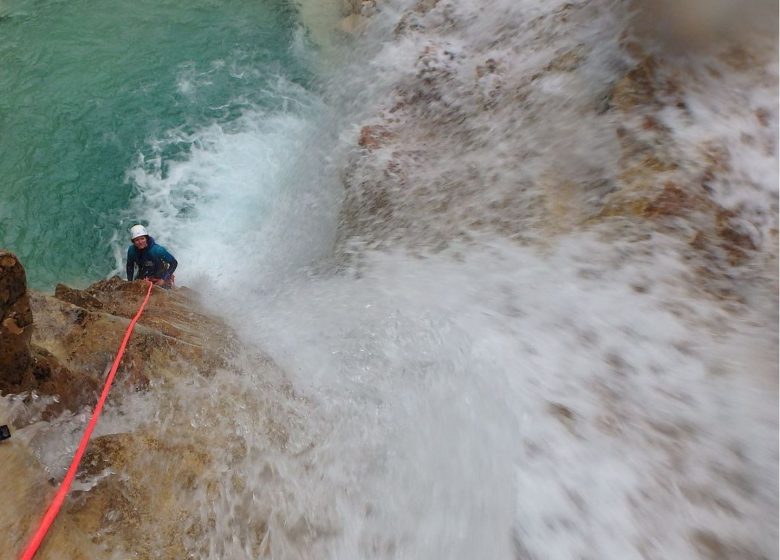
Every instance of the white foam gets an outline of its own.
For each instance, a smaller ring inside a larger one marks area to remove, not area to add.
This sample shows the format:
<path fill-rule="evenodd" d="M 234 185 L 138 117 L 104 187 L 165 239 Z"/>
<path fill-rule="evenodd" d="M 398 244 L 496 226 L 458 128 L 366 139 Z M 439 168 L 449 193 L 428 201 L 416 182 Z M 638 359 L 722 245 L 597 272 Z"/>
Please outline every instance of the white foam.
<path fill-rule="evenodd" d="M 277 278 L 289 269 L 305 265 L 332 247 L 334 206 L 338 201 L 337 195 L 323 185 L 329 178 L 323 174 L 327 155 L 327 144 L 322 144 L 320 123 L 327 118 L 326 109 L 315 97 L 281 78 L 276 85 L 276 101 L 282 100 L 287 110 L 267 111 L 260 109 L 248 111 L 237 121 L 229 125 L 213 124 L 188 135 L 172 130 L 167 137 L 157 141 L 157 154 L 171 143 L 188 145 L 189 153 L 183 161 L 141 160 L 127 175 L 138 188 L 139 194 L 130 213 L 146 221 L 151 234 L 171 251 L 181 263 L 176 275 L 179 283 L 217 291 L 250 292 L 270 278 Z"/>
<path fill-rule="evenodd" d="M 657 237 L 646 246 L 668 246 L 665 260 L 631 246 L 631 252 L 587 238 L 572 238 L 548 256 L 498 242 L 458 262 L 447 255 L 411 261 L 404 254 L 371 255 L 359 278 L 342 277 L 291 284 L 282 296 L 262 303 L 262 314 L 253 321 L 251 310 L 235 319 L 244 337 L 267 349 L 293 377 L 294 385 L 317 401 L 329 437 L 317 443 L 315 470 L 295 473 L 308 492 L 314 487 L 338 508 L 340 535 L 329 545 L 330 557 L 360 558 L 372 551 L 368 542 L 384 543 L 392 553 L 373 552 L 379 557 L 513 558 L 518 546 L 534 557 L 565 559 L 584 554 L 614 559 L 639 556 L 637 550 L 646 545 L 669 557 L 691 556 L 693 532 L 703 528 L 771 553 L 772 543 L 755 524 L 776 503 L 773 462 L 775 396 L 760 389 L 775 376 L 771 342 L 754 342 L 749 353 L 721 343 L 739 329 L 717 304 L 689 298 L 685 265 L 676 258 L 674 241 Z M 701 492 L 702 502 L 683 500 L 679 492 Z M 732 508 L 736 517 L 727 521 L 715 503 Z M 319 488 L 315 480 L 325 472 L 328 486 Z M 646 293 L 632 288 L 637 282 L 651 287 Z M 307 514 L 316 520 L 321 512 L 315 508 Z M 745 492 L 738 480 L 754 489 Z"/>
<path fill-rule="evenodd" d="M 206 542 L 190 543 L 207 558 L 252 556 L 260 548 L 252 523 L 264 518 L 272 557 L 389 558 L 682 558 L 695 557 L 711 533 L 734 555 L 777 556 L 777 350 L 776 293 L 754 292 L 745 304 L 721 302 L 698 288 L 687 244 L 661 234 L 622 236 L 610 222 L 598 233 L 565 235 L 536 250 L 487 235 L 434 256 L 429 245 L 414 246 L 417 253 L 356 251 L 353 263 L 336 273 L 301 273 L 301 268 L 330 253 L 342 188 L 338 172 L 351 163 L 361 115 L 393 106 L 393 88 L 420 88 L 417 74 L 425 65 L 475 83 L 474 69 L 493 53 L 506 64 L 507 80 L 523 80 L 553 55 L 584 43 L 592 48 L 581 73 L 542 78 L 523 114 L 511 103 L 503 114 L 484 116 L 455 79 L 439 91 L 441 107 L 457 109 L 485 143 L 466 150 L 459 135 L 432 137 L 403 149 L 426 148 L 442 157 L 418 163 L 400 196 L 402 232 L 443 226 L 443 217 L 417 211 L 419 192 L 452 186 L 435 182 L 444 172 L 477 170 L 466 218 L 478 215 L 508 193 L 522 191 L 519 201 L 531 205 L 533 192 L 518 188 L 551 168 L 573 181 L 611 176 L 617 162 L 613 121 L 595 116 L 592 105 L 623 69 L 612 57 L 617 35 L 608 4 L 594 6 L 589 25 L 567 26 L 554 17 L 535 27 L 534 18 L 564 7 L 563 2 L 501 0 L 487 10 L 478 2 L 442 3 L 422 22 L 435 30 L 365 47 L 370 61 L 328 81 L 324 103 L 312 95 L 280 86 L 277 95 L 292 99 L 292 111 L 252 110 L 232 126 L 214 125 L 159 141 L 190 144 L 188 158 L 174 162 L 142 162 L 129 173 L 140 192 L 134 215 L 146 219 L 154 235 L 180 258 L 179 282 L 200 288 L 250 345 L 269 353 L 288 375 L 293 395 L 266 386 L 265 372 L 243 357 L 207 385 L 182 387 L 182 398 L 222 412 L 221 398 L 237 404 L 228 418 L 217 414 L 214 429 L 239 438 L 246 453 L 242 459 L 225 459 L 219 496 L 195 495 L 202 518 L 219 520 Z M 679 144 L 693 155 L 708 134 L 730 143 L 740 129 L 751 129 L 750 110 L 767 102 L 762 92 L 738 115 L 711 122 L 735 97 L 690 94 L 691 121 L 666 115 Z M 776 224 L 776 151 L 761 155 L 749 148 L 734 148 L 734 173 L 759 184 L 755 193 L 716 191 L 725 206 L 755 204 L 756 212 L 745 214 L 763 236 Z M 384 180 L 393 145 L 351 175 L 352 186 Z M 275 447 L 265 425 L 268 414 L 284 425 L 289 447 Z M 391 38 L 394 19 L 377 17 L 377 36 Z M 382 7 L 386 15 L 410 4 L 390 1 Z M 435 45 L 429 62 L 419 63 L 422 48 Z M 242 475 L 243 493 L 229 482 Z M 478 84 L 487 94 L 495 84 Z"/>

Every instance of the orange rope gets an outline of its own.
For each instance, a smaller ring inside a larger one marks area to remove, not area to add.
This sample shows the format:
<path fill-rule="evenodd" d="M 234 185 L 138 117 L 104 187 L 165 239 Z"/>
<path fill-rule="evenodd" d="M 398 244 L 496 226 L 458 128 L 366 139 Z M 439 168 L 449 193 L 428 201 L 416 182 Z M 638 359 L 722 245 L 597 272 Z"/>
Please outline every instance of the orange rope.
<path fill-rule="evenodd" d="M 111 387 L 112 383 L 134 327 L 141 315 L 149 299 L 153 285 L 150 281 L 147 292 L 136 314 L 130 322 L 106 380 L 101 394 L 66 475 L 40 524 L 38 529 L 21 556 L 21 560 L 32 560 L 60 509 L 71 485 L 94 428 L 97 422 Z"/>

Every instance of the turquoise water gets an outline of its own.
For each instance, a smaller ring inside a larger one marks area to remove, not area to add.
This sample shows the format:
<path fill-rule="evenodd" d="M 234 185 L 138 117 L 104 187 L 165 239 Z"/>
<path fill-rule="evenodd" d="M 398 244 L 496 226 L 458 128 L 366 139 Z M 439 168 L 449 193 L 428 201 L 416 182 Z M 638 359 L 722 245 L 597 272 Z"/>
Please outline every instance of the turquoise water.
<path fill-rule="evenodd" d="M 288 0 L 177 1 L 163 0 L 128 2 L 116 0 L 85 1 L 22 0 L 0 3 L 0 235 L 0 247 L 16 252 L 27 269 L 29 285 L 37 289 L 49 289 L 58 282 L 80 285 L 105 277 L 115 266 L 112 243 L 129 227 L 127 209 L 138 192 L 127 174 L 144 157 L 163 157 L 162 174 L 168 163 L 187 158 L 191 143 L 167 142 L 161 154 L 155 140 L 175 130 L 184 135 L 212 124 L 235 121 L 249 108 L 271 109 L 282 100 L 268 92 L 268 84 L 280 76 L 308 88 L 309 75 L 290 49 L 296 29 L 296 12 Z"/>

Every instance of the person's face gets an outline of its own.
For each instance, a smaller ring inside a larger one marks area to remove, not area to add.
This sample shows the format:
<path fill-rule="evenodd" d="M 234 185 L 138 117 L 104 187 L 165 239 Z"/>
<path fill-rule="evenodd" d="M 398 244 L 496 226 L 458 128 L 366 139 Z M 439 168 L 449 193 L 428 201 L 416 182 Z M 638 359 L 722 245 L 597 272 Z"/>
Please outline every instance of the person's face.
<path fill-rule="evenodd" d="M 145 236 L 141 236 L 132 240 L 133 245 L 138 249 L 141 250 L 145 249 L 147 246 L 147 237 Z"/>

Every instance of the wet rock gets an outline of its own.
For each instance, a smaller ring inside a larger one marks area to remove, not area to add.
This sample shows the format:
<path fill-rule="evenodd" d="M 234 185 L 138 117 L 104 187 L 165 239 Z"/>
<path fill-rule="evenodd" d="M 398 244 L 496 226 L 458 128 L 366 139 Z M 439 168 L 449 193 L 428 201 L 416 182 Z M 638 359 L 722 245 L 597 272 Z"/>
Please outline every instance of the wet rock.
<path fill-rule="evenodd" d="M 74 410 L 93 400 L 98 387 L 97 380 L 79 371 L 73 371 L 61 363 L 52 353 L 31 343 L 33 318 L 30 296 L 27 291 L 24 267 L 15 256 L 7 252 L 0 252 L 0 344 L 0 394 L 17 394 L 33 392 L 55 396 L 56 400 L 43 411 L 44 420 L 66 409 Z"/>
<path fill-rule="evenodd" d="M 65 366 L 54 356 L 44 349 L 33 345 L 31 349 L 31 364 L 21 374 L 13 379 L 0 379 L 0 394 L 17 394 L 33 392 L 41 394 L 55 396 L 55 401 L 48 405 L 42 413 L 42 418 L 46 420 L 57 415 L 64 410 L 77 410 L 83 406 L 91 406 L 95 401 L 100 389 L 99 380 L 80 371 L 73 371 Z"/>
<path fill-rule="evenodd" d="M 436 7 L 440 0 L 419 0 L 414 9 L 417 13 L 426 13 Z"/>
<path fill-rule="evenodd" d="M 198 526 L 186 509 L 210 465 L 211 431 L 194 427 L 184 444 L 144 432 L 109 435 L 92 439 L 78 474 L 86 491 L 72 491 L 50 536 L 45 542 L 37 557 L 85 559 L 115 554 L 146 558 L 179 559 L 185 546 L 182 538 L 193 538 L 209 528 Z M 27 298 L 30 323 L 34 313 L 36 329 L 27 348 L 29 366 L 0 378 L 0 391 L 17 393 L 31 391 L 55 397 L 42 414 L 44 421 L 63 410 L 94 405 L 108 365 L 112 363 L 126 329 L 148 289 L 148 283 L 111 278 L 79 291 L 60 284 L 53 296 L 33 292 Z M 121 400 L 131 391 L 150 390 L 153 379 L 162 393 L 167 382 L 188 375 L 209 375 L 226 364 L 226 357 L 237 344 L 231 329 L 202 311 L 196 294 L 188 289 L 166 290 L 154 287 L 147 308 L 137 323 L 108 399 Z M 22 521 L 3 519 L 0 527 L 15 540 L 7 546 L 0 535 L 1 550 L 20 550 L 27 535 L 22 524 L 41 517 L 53 488 L 34 461 L 24 467 L 31 475 L 40 470 L 42 475 L 23 487 L 37 498 L 28 500 L 15 494 L 9 503 L 31 503 Z M 2 453 L 9 447 L 0 445 L 0 460 L 5 468 L 9 464 Z M 23 290 L 14 284 L 15 297 Z M 16 259 L 11 268 L 18 273 Z M 70 528 L 65 533 L 56 527 Z"/>
<path fill-rule="evenodd" d="M 421 17 L 436 7 L 440 0 L 420 0 L 412 9 L 407 11 L 400 19 L 394 31 L 397 37 L 409 32 L 418 31 L 424 28 Z"/>
<path fill-rule="evenodd" d="M 135 315 L 148 286 L 145 282 L 125 282 L 117 277 L 96 283 L 84 290 L 77 290 L 61 284 L 57 286 L 54 297 L 28 293 L 24 268 L 15 255 L 3 250 L 0 254 L 0 394 L 18 394 L 32 392 L 54 396 L 55 400 L 44 412 L 44 419 L 65 409 L 74 410 L 94 403 L 107 368 L 113 361 L 130 319 Z M 151 379 L 168 364 L 182 360 L 193 365 L 192 370 L 205 375 L 224 364 L 224 351 L 232 346 L 233 335 L 224 325 L 201 313 L 195 297 L 187 290 L 170 291 L 154 288 L 150 303 L 137 325 L 117 374 L 117 383 L 131 390 L 147 389 Z M 33 333 L 33 312 L 35 316 L 35 329 Z"/>
<path fill-rule="evenodd" d="M 766 560 L 766 556 L 755 550 L 750 546 L 746 544 L 729 542 L 726 536 L 716 534 L 708 530 L 697 530 L 692 532 L 691 539 L 700 557 L 705 560 L 729 560 L 737 558 L 744 560 Z"/>
<path fill-rule="evenodd" d="M 3 468 L 3 477 L 10 483 L 0 484 L 0 503 L 5 504 L 0 509 L 0 548 L 3 558 L 17 558 L 25 548 L 37 526 L 36 521 L 41 519 L 55 490 L 48 482 L 48 476 L 29 449 L 20 442 L 12 440 L 0 445 L 0 463 Z M 36 560 L 90 560 L 105 557 L 92 542 L 92 536 L 66 516 L 59 516 L 47 535 L 44 547 L 36 554 Z M 9 503 L 14 507 L 6 507 Z"/>
<path fill-rule="evenodd" d="M 107 366 L 112 363 L 131 318 L 137 311 L 148 286 L 142 282 L 127 282 L 111 279 L 94 284 L 80 293 L 76 299 L 86 301 L 90 310 L 50 296 L 35 293 L 32 303 L 36 318 L 35 342 L 55 356 L 68 368 L 100 381 Z M 207 375 L 224 364 L 224 354 L 233 344 L 233 336 L 225 326 L 197 311 L 197 303 L 185 294 L 176 294 L 154 287 L 150 301 L 136 326 L 118 370 L 116 382 L 124 388 L 133 391 L 145 389 L 153 378 L 159 378 L 169 365 L 181 361 L 190 365 L 191 371 Z"/>
<path fill-rule="evenodd" d="M 32 360 L 29 347 L 32 331 L 32 314 L 27 290 L 25 270 L 16 256 L 8 251 L 0 250 L 0 385 L 18 383 L 26 370 L 30 367 Z"/>
<path fill-rule="evenodd" d="M 616 84 L 611 95 L 612 104 L 621 111 L 628 111 L 639 105 L 646 105 L 653 101 L 656 90 L 655 81 L 656 63 L 653 57 L 648 56 L 638 64 L 621 79 Z"/>
<path fill-rule="evenodd" d="M 356 14 L 352 14 L 342 19 L 339 24 L 339 29 L 344 32 L 348 34 L 355 34 L 360 31 L 364 23 L 366 18 L 358 13 Z"/>
<path fill-rule="evenodd" d="M 755 111 L 755 116 L 759 124 L 763 127 L 769 127 L 771 123 L 771 115 L 769 111 L 765 108 L 760 108 Z"/>
<path fill-rule="evenodd" d="M 196 293 L 186 288 L 171 290 L 154 287 L 147 307 L 137 324 L 157 331 L 161 334 L 185 344 L 214 348 L 230 347 L 233 334 L 221 323 L 203 312 Z M 127 282 L 115 276 L 109 279 L 96 282 L 84 290 L 74 290 L 65 286 L 60 287 L 60 294 L 69 294 L 64 298 L 56 298 L 75 305 L 66 311 L 61 305 L 41 297 L 34 298 L 33 306 L 42 308 L 53 307 L 74 320 L 83 315 L 83 310 L 89 312 L 86 327 L 99 317 L 112 316 L 129 319 L 134 317 L 142 300 L 146 293 L 148 285 L 145 281 Z"/>
<path fill-rule="evenodd" d="M 693 206 L 692 197 L 677 185 L 671 182 L 667 182 L 659 195 L 647 203 L 643 211 L 649 217 L 653 217 L 665 215 L 682 215 L 691 210 Z"/>
<path fill-rule="evenodd" d="M 544 69 L 545 72 L 555 71 L 560 72 L 571 72 L 577 69 L 584 62 L 585 58 L 582 53 L 573 50 L 564 52 L 548 64 Z"/>
<path fill-rule="evenodd" d="M 738 220 L 737 214 L 734 211 L 720 210 L 717 215 L 716 219 L 717 221 L 718 233 L 723 240 L 729 245 L 741 249 L 754 250 L 757 248 L 750 234 Z"/>
<path fill-rule="evenodd" d="M 93 439 L 83 460 L 78 478 L 84 483 L 96 485 L 87 492 L 74 494 L 67 507 L 67 516 L 84 530 L 90 532 L 98 543 L 109 547 L 119 545 L 124 550 L 131 550 L 142 556 L 169 559 L 180 558 L 185 534 L 182 523 L 189 515 L 190 494 L 195 491 L 202 474 L 210 467 L 211 459 L 206 447 L 194 440 L 190 443 L 171 443 L 143 433 L 104 435 Z M 152 472 L 148 471 L 150 463 L 158 467 Z M 154 535 L 148 532 L 154 526 Z M 159 466 L 169 464 L 167 469 Z"/>
<path fill-rule="evenodd" d="M 73 289 L 63 284 L 57 284 L 54 295 L 58 299 L 76 305 L 85 309 L 98 310 L 103 308 L 103 304 L 99 300 L 83 290 L 79 290 Z"/>
<path fill-rule="evenodd" d="M 346 15 L 355 14 L 359 14 L 361 10 L 362 4 L 362 0 L 342 0 L 342 13 Z"/>
<path fill-rule="evenodd" d="M 377 5 L 376 0 L 342 0 L 342 14 L 344 15 L 339 24 L 339 30 L 347 34 L 356 34 L 361 31 L 367 19 L 375 14 L 377 10 Z"/>
<path fill-rule="evenodd" d="M 205 491 L 199 486 L 211 469 L 212 431 L 194 425 L 185 442 L 169 440 L 164 433 L 143 431 L 92 438 L 79 472 L 84 491 L 72 490 L 55 525 L 36 557 L 44 559 L 67 558 L 78 559 L 99 558 L 115 555 L 172 560 L 180 558 L 186 539 L 196 539 L 210 528 L 191 515 L 192 493 Z M 66 409 L 74 410 L 95 404 L 108 365 L 112 363 L 128 325 L 148 290 L 147 282 L 126 282 L 117 277 L 95 283 L 82 291 L 59 284 L 53 296 L 26 292 L 23 269 L 16 258 L 2 255 L 3 313 L 14 313 L 14 327 L 3 331 L 3 336 L 25 341 L 18 346 L 25 352 L 24 366 L 1 371 L 0 391 L 6 393 L 34 392 L 54 397 L 36 419 L 46 420 Z M 226 325 L 203 312 L 196 293 L 188 289 L 165 290 L 155 287 L 130 339 L 109 399 L 122 400 L 131 391 L 152 390 L 152 383 L 161 395 L 182 376 L 211 375 L 226 363 L 237 344 L 234 334 Z M 48 478 L 23 444 L 12 460 L 9 445 L 0 445 L 0 460 L 6 475 L 14 478 L 13 490 L 0 491 L 0 501 L 27 506 L 18 519 L 0 519 L 0 550 L 15 552 L 23 547 L 33 520 L 41 517 L 54 490 Z M 269 422 L 269 435 L 282 446 L 286 442 L 283 428 Z M 18 481 L 13 472 L 18 462 L 25 474 Z M 36 330 L 28 329 L 34 313 Z M 32 417 L 20 415 L 19 423 Z"/>
<path fill-rule="evenodd" d="M 384 144 L 393 136 L 387 127 L 380 125 L 363 126 L 358 141 L 358 145 L 371 151 L 379 148 Z"/>
<path fill-rule="evenodd" d="M 547 412 L 561 422 L 570 433 L 575 434 L 575 431 L 577 420 L 575 413 L 568 407 L 562 404 L 554 402 L 547 402 Z"/>

